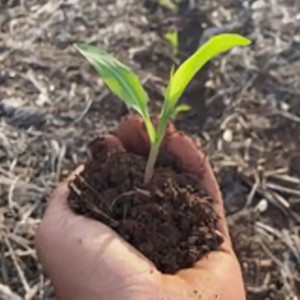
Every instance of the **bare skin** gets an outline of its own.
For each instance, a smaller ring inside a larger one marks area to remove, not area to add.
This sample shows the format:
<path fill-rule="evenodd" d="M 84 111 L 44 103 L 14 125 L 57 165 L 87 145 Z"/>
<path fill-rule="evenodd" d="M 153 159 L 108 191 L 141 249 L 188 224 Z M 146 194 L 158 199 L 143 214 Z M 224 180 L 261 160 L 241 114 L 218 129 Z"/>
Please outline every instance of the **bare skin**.
<path fill-rule="evenodd" d="M 76 215 L 69 208 L 67 202 L 69 191 L 67 181 L 59 185 L 52 196 L 36 237 L 36 246 L 39 259 L 53 283 L 58 299 L 67 300 L 163 300 L 186 300 L 190 299 L 215 300 L 246 300 L 244 287 L 239 263 L 232 248 L 225 217 L 222 197 L 217 182 L 210 165 L 205 156 L 189 137 L 176 131 L 174 127 L 170 124 L 161 149 L 176 158 L 183 169 L 197 175 L 210 193 L 214 200 L 214 207 L 219 217 L 218 230 L 225 240 L 219 250 L 212 252 L 197 262 L 193 268 L 181 270 L 174 275 L 168 275 L 160 273 L 151 262 L 107 226 L 99 222 Z M 110 135 L 104 137 L 108 151 L 128 151 L 143 154 L 148 152 L 149 144 L 146 133 L 141 120 L 137 117 L 131 117 L 123 120 L 117 133 L 118 137 Z M 75 173 L 79 173 L 83 170 L 79 168 Z"/>

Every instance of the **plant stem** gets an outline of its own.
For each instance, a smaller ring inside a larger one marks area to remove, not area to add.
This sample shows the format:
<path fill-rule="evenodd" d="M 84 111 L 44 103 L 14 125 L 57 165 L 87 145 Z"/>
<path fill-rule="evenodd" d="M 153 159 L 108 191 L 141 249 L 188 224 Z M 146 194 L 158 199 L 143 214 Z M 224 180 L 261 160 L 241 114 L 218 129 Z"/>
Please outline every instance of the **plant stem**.
<path fill-rule="evenodd" d="M 153 175 L 155 163 L 159 152 L 160 145 L 161 144 L 156 141 L 151 146 L 151 147 L 147 163 L 144 176 L 144 183 L 147 184 L 149 183 Z"/>
<path fill-rule="evenodd" d="M 145 171 L 144 179 L 144 183 L 147 184 L 149 183 L 153 175 L 155 165 L 160 148 L 163 139 L 165 134 L 168 122 L 167 118 L 162 117 L 159 122 L 156 134 L 155 140 L 151 145 L 150 151 Z"/>

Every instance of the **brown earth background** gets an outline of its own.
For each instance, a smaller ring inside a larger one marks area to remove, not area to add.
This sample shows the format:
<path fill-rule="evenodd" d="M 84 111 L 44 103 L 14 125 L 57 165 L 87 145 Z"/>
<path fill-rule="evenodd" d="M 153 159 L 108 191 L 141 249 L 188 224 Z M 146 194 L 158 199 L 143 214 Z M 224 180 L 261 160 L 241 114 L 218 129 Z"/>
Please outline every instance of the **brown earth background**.
<path fill-rule="evenodd" d="M 210 63 L 193 81 L 181 100 L 192 106 L 192 112 L 177 119 L 176 125 L 193 137 L 209 156 L 222 188 L 228 219 L 234 244 L 243 269 L 248 299 L 298 300 L 300 296 L 300 81 L 300 2 L 296 0 L 189 0 L 51 0 L 0 0 L 0 300 L 56 299 L 49 279 L 43 274 L 37 261 L 33 240 L 45 208 L 47 197 L 57 183 L 86 158 L 86 145 L 98 134 L 114 128 L 127 109 L 118 99 L 109 93 L 97 75 L 71 45 L 77 41 L 83 41 L 104 47 L 137 71 L 151 98 L 150 104 L 154 112 L 158 110 L 163 100 L 162 89 L 167 83 L 172 65 L 177 65 L 213 34 L 224 32 L 237 32 L 253 40 L 252 47 L 235 49 Z M 165 38 L 165 33 L 177 29 L 179 36 L 178 54 L 173 54 L 172 48 Z"/>

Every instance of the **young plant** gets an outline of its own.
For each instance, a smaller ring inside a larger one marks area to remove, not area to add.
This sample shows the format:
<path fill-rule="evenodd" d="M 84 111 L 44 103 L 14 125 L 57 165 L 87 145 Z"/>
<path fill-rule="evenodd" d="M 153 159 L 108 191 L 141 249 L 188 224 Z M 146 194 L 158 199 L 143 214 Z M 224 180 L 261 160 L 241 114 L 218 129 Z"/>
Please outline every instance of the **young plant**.
<path fill-rule="evenodd" d="M 187 109 L 186 105 L 178 105 L 179 99 L 190 82 L 197 72 L 210 60 L 219 54 L 224 52 L 236 46 L 246 46 L 250 44 L 250 40 L 237 34 L 221 34 L 213 37 L 201 47 L 191 56 L 174 72 L 172 71 L 170 80 L 165 93 L 165 98 L 160 115 L 158 123 L 156 127 L 152 124 L 147 103 L 149 99 L 138 78 L 133 71 L 115 58 L 104 51 L 93 46 L 78 42 L 75 46 L 80 53 L 93 65 L 113 93 L 115 94 L 130 107 L 140 114 L 145 124 L 149 136 L 150 144 L 150 151 L 146 167 L 144 178 L 145 183 L 149 183 L 153 174 L 155 164 L 161 143 L 165 134 L 169 120 L 174 119 L 179 112 Z"/>

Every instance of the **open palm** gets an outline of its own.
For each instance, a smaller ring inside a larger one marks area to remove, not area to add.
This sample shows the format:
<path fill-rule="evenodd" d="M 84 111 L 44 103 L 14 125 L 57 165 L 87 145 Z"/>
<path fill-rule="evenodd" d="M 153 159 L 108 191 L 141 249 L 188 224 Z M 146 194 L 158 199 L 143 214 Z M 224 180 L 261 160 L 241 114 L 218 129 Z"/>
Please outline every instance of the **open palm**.
<path fill-rule="evenodd" d="M 240 267 L 232 248 L 225 217 L 222 198 L 219 188 L 211 167 L 207 159 L 190 138 L 176 130 L 170 124 L 162 146 L 162 150 L 173 156 L 184 170 L 198 176 L 214 200 L 214 208 L 218 216 L 218 231 L 223 237 L 224 241 L 219 250 L 211 252 L 200 260 L 191 268 L 182 270 L 173 275 L 161 274 L 152 263 L 111 229 L 100 222 L 74 214 L 68 206 L 67 200 L 69 192 L 68 181 L 60 184 L 49 201 L 48 207 L 37 234 L 36 245 L 38 255 L 54 286 L 59 299 L 84 300 L 124 300 L 193 299 L 211 300 L 209 299 L 244 300 L 245 294 Z M 117 133 L 118 137 L 110 135 L 103 137 L 106 152 L 117 151 L 124 147 L 127 151 L 142 154 L 147 154 L 149 144 L 146 132 L 141 120 L 137 117 L 131 117 L 123 120 Z"/>

